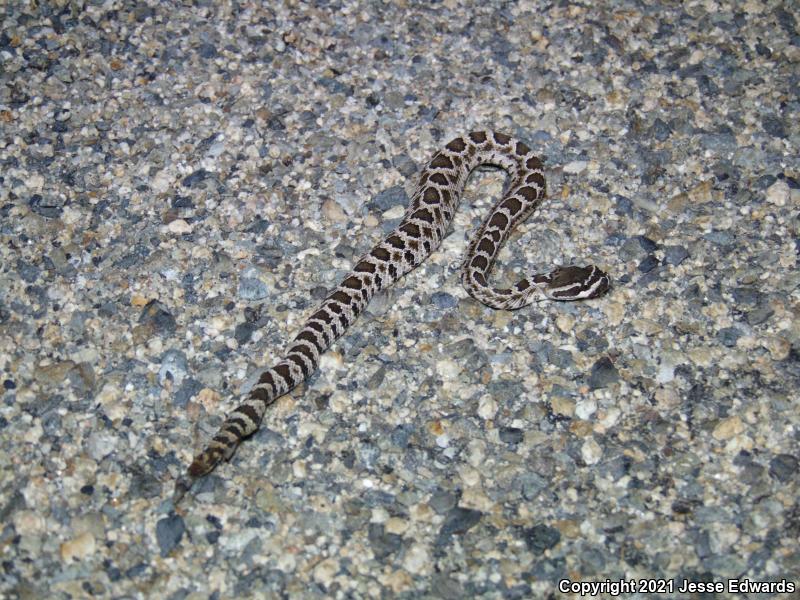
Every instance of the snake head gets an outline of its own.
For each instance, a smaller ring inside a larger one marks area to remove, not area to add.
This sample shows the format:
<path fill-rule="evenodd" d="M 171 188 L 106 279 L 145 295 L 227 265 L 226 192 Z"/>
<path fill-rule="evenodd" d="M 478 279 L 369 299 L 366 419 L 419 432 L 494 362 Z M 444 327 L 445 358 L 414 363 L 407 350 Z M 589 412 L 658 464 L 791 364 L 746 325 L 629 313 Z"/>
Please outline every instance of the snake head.
<path fill-rule="evenodd" d="M 595 266 L 591 265 L 586 267 L 570 266 L 557 268 L 550 273 L 548 282 L 544 290 L 545 295 L 552 300 L 561 301 L 567 301 L 596 298 L 605 293 L 610 288 L 610 280 L 607 274 Z"/>

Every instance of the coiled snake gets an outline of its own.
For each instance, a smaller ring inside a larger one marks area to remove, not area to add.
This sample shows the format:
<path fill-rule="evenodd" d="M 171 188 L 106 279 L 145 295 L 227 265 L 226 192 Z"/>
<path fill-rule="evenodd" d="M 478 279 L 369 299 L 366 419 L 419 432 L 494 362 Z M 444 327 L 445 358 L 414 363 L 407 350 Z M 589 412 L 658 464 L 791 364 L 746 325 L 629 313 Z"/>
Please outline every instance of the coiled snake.
<path fill-rule="evenodd" d="M 534 274 L 505 289 L 492 288 L 487 282 L 488 274 L 501 247 L 514 227 L 528 217 L 545 195 L 545 181 L 541 162 L 524 143 L 508 135 L 489 131 L 476 131 L 452 140 L 424 167 L 404 217 L 399 226 L 360 259 L 351 271 L 309 318 L 287 349 L 285 357 L 275 366 L 263 372 L 244 400 L 230 415 L 204 450 L 195 457 L 186 474 L 176 481 L 173 499 L 176 504 L 196 479 L 208 473 L 223 459 L 229 459 L 240 442 L 258 429 L 267 406 L 302 382 L 318 368 L 320 357 L 351 325 L 376 293 L 389 286 L 424 261 L 442 242 L 454 215 L 469 175 L 475 167 L 485 164 L 499 166 L 511 174 L 508 192 L 497 202 L 468 247 L 461 273 L 461 280 L 468 293 L 480 302 L 493 308 L 511 310 L 520 308 L 540 299 L 566 301 L 594 298 L 604 294 L 609 286 L 609 277 L 597 267 L 558 267 L 548 273 Z"/>

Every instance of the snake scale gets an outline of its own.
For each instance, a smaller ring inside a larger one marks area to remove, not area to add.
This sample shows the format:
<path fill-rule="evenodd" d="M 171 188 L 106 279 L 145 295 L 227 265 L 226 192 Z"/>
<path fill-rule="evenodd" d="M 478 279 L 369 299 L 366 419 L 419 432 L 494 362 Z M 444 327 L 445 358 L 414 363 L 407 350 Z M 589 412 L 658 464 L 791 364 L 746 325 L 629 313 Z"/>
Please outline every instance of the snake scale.
<path fill-rule="evenodd" d="M 609 287 L 609 277 L 596 266 L 574 266 L 558 267 L 548 273 L 534 274 L 505 289 L 492 288 L 486 281 L 500 248 L 516 225 L 525 220 L 545 196 L 546 186 L 541 162 L 524 143 L 508 135 L 489 131 L 476 131 L 452 140 L 432 158 L 422 172 L 403 219 L 398 226 L 359 260 L 352 270 L 307 320 L 288 348 L 284 358 L 273 367 L 264 371 L 241 404 L 232 412 L 205 449 L 196 456 L 185 474 L 176 481 L 173 499 L 176 504 L 196 480 L 211 471 L 221 460 L 230 458 L 240 442 L 257 430 L 267 407 L 306 379 L 318 368 L 320 357 L 351 325 L 376 293 L 392 284 L 423 262 L 442 242 L 454 215 L 469 175 L 477 166 L 487 164 L 504 168 L 510 175 L 508 191 L 495 205 L 468 246 L 461 272 L 462 283 L 472 297 L 492 308 L 511 310 L 520 308 L 540 299 L 566 301 L 592 298 L 602 295 Z"/>

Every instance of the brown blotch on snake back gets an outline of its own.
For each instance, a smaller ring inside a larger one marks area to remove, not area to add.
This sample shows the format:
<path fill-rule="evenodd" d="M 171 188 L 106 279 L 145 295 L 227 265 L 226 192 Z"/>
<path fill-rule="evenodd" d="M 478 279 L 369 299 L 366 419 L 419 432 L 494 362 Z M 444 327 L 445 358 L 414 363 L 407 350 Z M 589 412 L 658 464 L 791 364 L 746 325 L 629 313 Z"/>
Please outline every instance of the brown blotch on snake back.
<path fill-rule="evenodd" d="M 420 233 L 419 227 L 413 223 L 406 223 L 401 225 L 399 229 L 408 235 L 414 237 L 418 237 Z M 416 249 L 417 245 L 415 241 L 411 240 L 408 245 L 415 249 Z"/>
<path fill-rule="evenodd" d="M 490 255 L 494 252 L 495 246 L 489 239 L 483 238 L 479 244 L 477 250 L 485 253 Z"/>
<path fill-rule="evenodd" d="M 351 289 L 360 289 L 362 286 L 361 280 L 358 277 L 352 276 L 344 280 L 341 285 L 344 287 Z"/>
<path fill-rule="evenodd" d="M 471 261 L 471 266 L 475 267 L 484 271 L 488 265 L 488 260 L 483 256 L 478 255 L 474 257 Z"/>
<path fill-rule="evenodd" d="M 258 388 L 253 388 L 250 393 L 250 397 L 261 401 L 266 402 L 268 398 L 268 393 L 266 388 L 260 387 Z M 247 405 L 242 406 L 237 410 L 241 410 L 246 407 L 252 410 L 252 408 Z"/>
<path fill-rule="evenodd" d="M 533 156 L 528 158 L 526 162 L 526 168 L 533 170 L 537 170 L 537 171 L 542 169 L 542 163 L 537 157 Z"/>
<path fill-rule="evenodd" d="M 538 197 L 537 191 L 530 187 L 522 187 L 517 193 L 523 197 L 526 201 L 531 202 L 535 201 Z"/>
<path fill-rule="evenodd" d="M 453 152 L 461 152 L 465 149 L 466 145 L 463 139 L 459 137 L 455 139 L 448 143 L 445 147 L 449 150 Z"/>
<path fill-rule="evenodd" d="M 497 227 L 503 230 L 508 225 L 508 221 L 507 217 L 503 214 L 498 212 L 493 215 L 489 221 L 489 225 L 493 227 Z"/>
<path fill-rule="evenodd" d="M 431 161 L 429 165 L 432 168 L 438 168 L 451 169 L 453 168 L 453 164 L 450 159 L 446 156 L 440 154 Z"/>
<path fill-rule="evenodd" d="M 371 261 L 363 260 L 355 266 L 354 271 L 361 272 L 371 273 L 375 273 L 375 266 Z"/>
<path fill-rule="evenodd" d="M 433 215 L 429 209 L 421 209 L 414 212 L 411 216 L 411 218 L 420 220 L 429 223 L 433 223 L 434 219 Z"/>
<path fill-rule="evenodd" d="M 261 418 L 255 408 L 249 405 L 245 404 L 237 408 L 238 411 L 246 415 L 253 423 L 258 424 Z M 253 390 L 256 391 L 267 391 L 258 389 L 260 390 Z"/>
<path fill-rule="evenodd" d="M 392 235 L 386 239 L 386 242 L 394 248 L 401 250 L 405 248 L 405 244 L 400 237 L 396 235 Z"/>
<path fill-rule="evenodd" d="M 449 183 L 447 177 L 443 173 L 439 172 L 430 176 L 429 181 L 435 184 L 443 186 L 447 186 Z"/>
<path fill-rule="evenodd" d="M 274 371 L 285 380 L 288 385 L 291 385 L 292 382 L 290 373 L 290 369 L 288 365 L 281 363 L 274 368 Z"/>
<path fill-rule="evenodd" d="M 423 194 L 423 201 L 428 204 L 434 204 L 440 201 L 440 195 L 437 189 L 432 187 L 428 187 Z"/>
<path fill-rule="evenodd" d="M 473 132 L 469 134 L 470 139 L 477 144 L 481 144 L 485 142 L 487 138 L 485 132 L 479 131 L 477 132 Z"/>
<path fill-rule="evenodd" d="M 295 354 L 288 354 L 287 359 L 291 361 L 300 368 L 301 372 L 303 373 L 304 377 L 308 377 L 309 373 L 308 371 L 308 367 L 304 361 Z"/>
<path fill-rule="evenodd" d="M 505 206 L 513 215 L 520 211 L 522 207 L 520 201 L 513 197 L 509 197 L 503 202 L 503 206 Z"/>
<path fill-rule="evenodd" d="M 390 257 L 388 250 L 380 246 L 376 246 L 370 253 L 372 256 L 382 261 L 387 261 Z"/>
<path fill-rule="evenodd" d="M 329 299 L 345 304 L 351 304 L 351 296 L 345 292 L 341 290 L 339 290 L 330 295 Z"/>

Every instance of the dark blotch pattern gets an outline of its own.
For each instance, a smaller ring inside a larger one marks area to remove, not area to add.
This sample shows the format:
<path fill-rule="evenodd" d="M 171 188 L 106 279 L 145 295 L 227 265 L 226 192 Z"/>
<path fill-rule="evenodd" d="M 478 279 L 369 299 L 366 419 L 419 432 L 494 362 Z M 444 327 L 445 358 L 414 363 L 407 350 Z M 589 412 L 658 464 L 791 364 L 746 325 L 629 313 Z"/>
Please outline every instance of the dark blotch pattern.
<path fill-rule="evenodd" d="M 429 181 L 435 184 L 443 186 L 449 186 L 448 178 L 442 173 L 437 173 L 429 177 Z"/>
<path fill-rule="evenodd" d="M 453 165 L 451 161 L 447 156 L 443 155 L 437 155 L 431 162 L 429 166 L 432 168 L 437 168 L 452 169 Z"/>
<path fill-rule="evenodd" d="M 426 209 L 420 209 L 412 214 L 411 216 L 413 219 L 417 219 L 423 221 L 427 223 L 433 223 L 434 218 L 433 214 L 430 210 Z"/>
<path fill-rule="evenodd" d="M 500 213 L 495 213 L 489 221 L 489 225 L 492 227 L 497 227 L 501 229 L 505 229 L 508 224 L 508 218 L 504 214 Z"/>
<path fill-rule="evenodd" d="M 466 144 L 462 138 L 456 138 L 446 145 L 446 148 L 451 151 L 460 153 L 466 148 Z"/>
<path fill-rule="evenodd" d="M 533 300 L 532 291 L 547 289 L 551 298 L 570 300 L 589 289 L 586 285 L 600 280 L 607 283 L 595 290 L 597 296 L 608 288 L 607 276 L 594 267 L 566 267 L 549 274 L 537 274 L 518 282 L 509 290 L 488 287 L 486 278 L 500 245 L 514 226 L 533 209 L 545 190 L 545 180 L 541 172 L 542 165 L 525 144 L 505 134 L 477 131 L 450 141 L 442 152 L 437 153 L 419 176 L 417 190 L 399 228 L 390 234 L 354 266 L 352 271 L 312 315 L 291 344 L 284 359 L 261 375 L 246 401 L 235 409 L 204 451 L 195 458 L 188 470 L 189 480 L 209 472 L 222 459 L 230 456 L 243 437 L 253 432 L 261 421 L 267 405 L 296 386 L 317 368 L 320 356 L 353 322 L 375 293 L 388 286 L 423 260 L 435 249 L 447 230 L 470 170 L 479 164 L 489 162 L 510 170 L 515 177 L 508 188 L 517 190 L 514 194 L 502 199 L 476 235 L 478 242 L 470 246 L 472 254 L 467 256 L 462 272 L 462 280 L 471 295 L 485 304 L 499 308 L 516 309 Z M 192 483 L 182 477 L 176 484 L 175 497 L 179 499 Z"/>
<path fill-rule="evenodd" d="M 535 201 L 538 197 L 537 191 L 530 187 L 524 187 L 519 190 L 518 194 L 523 197 L 526 201 L 531 202 Z"/>
<path fill-rule="evenodd" d="M 288 365 L 284 363 L 281 363 L 274 368 L 274 371 L 286 381 L 287 385 L 291 384 L 291 380 L 290 369 Z"/>
<path fill-rule="evenodd" d="M 491 255 L 493 254 L 495 247 L 494 243 L 487 238 L 483 238 L 478 245 L 477 250 L 485 253 Z"/>
<path fill-rule="evenodd" d="M 390 259 L 389 251 L 382 247 L 378 246 L 373 249 L 370 253 L 372 256 L 382 261 L 386 261 Z M 357 267 L 356 270 L 360 270 Z"/>
<path fill-rule="evenodd" d="M 420 232 L 419 228 L 416 224 L 410 223 L 404 223 L 399 229 L 405 233 L 415 238 L 419 236 Z M 418 245 L 416 241 L 412 240 L 409 243 L 409 248 L 416 249 Z"/>
<path fill-rule="evenodd" d="M 477 132 L 473 132 L 469 134 L 470 139 L 477 144 L 482 144 L 486 141 L 487 137 L 485 132 L 479 131 Z"/>
<path fill-rule="evenodd" d="M 515 198 L 511 197 L 503 201 L 503 206 L 508 209 L 513 216 L 521 210 L 522 206 L 521 202 Z M 522 189 L 528 189 L 527 187 Z"/>

